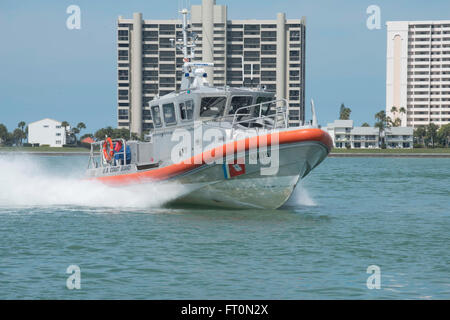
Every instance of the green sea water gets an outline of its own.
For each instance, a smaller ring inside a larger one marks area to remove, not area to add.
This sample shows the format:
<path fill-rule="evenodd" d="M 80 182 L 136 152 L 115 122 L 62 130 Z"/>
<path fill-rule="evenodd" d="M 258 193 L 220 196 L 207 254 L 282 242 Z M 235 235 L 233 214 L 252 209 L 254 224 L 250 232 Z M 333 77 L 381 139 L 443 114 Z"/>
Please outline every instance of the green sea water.
<path fill-rule="evenodd" d="M 87 165 L 87 158 L 82 156 L 10 156 L 0 156 L 0 299 L 413 299 L 450 299 L 450 159 L 346 158 L 328 158 L 300 184 L 286 206 L 278 210 L 221 210 L 213 208 L 184 207 L 168 208 L 164 204 L 184 190 L 183 186 L 172 184 L 156 185 L 144 191 L 115 189 L 78 180 Z M 70 275 L 66 271 L 71 264 L 79 267 L 80 289 L 68 289 L 67 280 Z M 366 282 L 372 274 L 367 272 L 369 266 L 379 267 L 380 289 L 369 289 Z"/>

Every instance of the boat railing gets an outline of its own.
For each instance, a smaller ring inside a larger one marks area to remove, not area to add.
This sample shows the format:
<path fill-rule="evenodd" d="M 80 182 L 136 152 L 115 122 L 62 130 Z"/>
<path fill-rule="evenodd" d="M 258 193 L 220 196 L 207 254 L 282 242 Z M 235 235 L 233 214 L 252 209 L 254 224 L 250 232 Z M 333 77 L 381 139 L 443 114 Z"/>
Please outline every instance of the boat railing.
<path fill-rule="evenodd" d="M 286 99 L 277 99 L 279 100 L 274 100 L 241 107 L 237 109 L 233 116 L 232 127 L 233 130 L 244 127 L 256 127 L 264 129 L 288 128 L 288 122 L 287 109 L 288 103 Z"/>
<path fill-rule="evenodd" d="M 123 160 L 123 164 L 126 164 L 126 150 L 127 144 L 125 139 L 119 138 L 117 139 L 111 139 L 113 143 L 113 148 L 117 142 L 121 142 L 123 147 L 123 151 L 114 152 L 114 154 L 109 161 L 105 158 L 103 151 L 103 146 L 106 140 L 96 141 L 91 144 L 90 154 L 88 164 L 88 169 L 102 168 L 107 167 L 121 165 L 116 162 L 116 155 L 119 155 L 119 160 Z M 99 154 L 94 151 L 98 146 Z"/>

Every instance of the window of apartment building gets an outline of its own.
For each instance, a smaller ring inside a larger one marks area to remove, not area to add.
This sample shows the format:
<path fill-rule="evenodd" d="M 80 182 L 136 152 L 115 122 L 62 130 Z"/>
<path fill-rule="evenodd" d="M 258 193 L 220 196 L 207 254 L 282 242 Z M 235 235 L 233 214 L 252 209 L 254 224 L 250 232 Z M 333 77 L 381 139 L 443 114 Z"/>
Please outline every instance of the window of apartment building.
<path fill-rule="evenodd" d="M 300 41 L 300 31 L 296 30 L 291 30 L 290 33 L 290 41 Z"/>
<path fill-rule="evenodd" d="M 121 41 L 128 41 L 128 30 L 118 30 L 118 40 Z"/>
<path fill-rule="evenodd" d="M 276 24 L 262 24 L 261 27 L 263 29 L 274 29 L 276 28 Z"/>
<path fill-rule="evenodd" d="M 259 74 L 260 72 L 260 65 L 258 64 L 244 64 L 244 74 L 251 74 L 253 71 L 253 74 Z"/>
<path fill-rule="evenodd" d="M 276 81 L 276 71 L 261 71 L 261 80 L 264 81 Z"/>
<path fill-rule="evenodd" d="M 144 71 L 143 72 L 143 81 L 157 81 L 158 79 L 158 71 L 156 70 L 152 70 L 148 71 L 146 70 Z"/>
<path fill-rule="evenodd" d="M 260 39 L 258 38 L 245 38 L 244 41 L 244 47 L 247 48 L 259 48 L 260 46 Z"/>
<path fill-rule="evenodd" d="M 128 77 L 128 70 L 118 70 L 118 80 L 126 80 L 130 79 Z"/>
<path fill-rule="evenodd" d="M 128 48 L 129 46 L 129 44 L 127 43 L 119 43 L 118 47 L 119 45 L 119 48 Z"/>
<path fill-rule="evenodd" d="M 61 133 L 56 133 L 56 136 L 61 136 Z"/>
<path fill-rule="evenodd" d="M 262 31 L 261 34 L 261 41 L 276 41 L 276 31 Z"/>
<path fill-rule="evenodd" d="M 247 35 L 259 35 L 260 33 L 260 25 L 256 25 L 248 24 L 244 26 L 244 34 Z"/>
<path fill-rule="evenodd" d="M 289 90 L 289 100 L 299 100 L 300 93 L 299 90 Z"/>
<path fill-rule="evenodd" d="M 144 67 L 154 68 L 158 68 L 158 59 L 157 57 L 153 57 L 149 58 L 145 57 L 147 58 L 143 58 L 143 67 L 146 68 Z"/>
<path fill-rule="evenodd" d="M 158 84 L 143 84 L 143 94 L 150 94 L 148 95 L 157 94 L 158 92 Z"/>
<path fill-rule="evenodd" d="M 145 54 L 158 54 L 158 45 L 156 44 L 144 44 L 142 47 L 142 53 Z"/>
<path fill-rule="evenodd" d="M 242 59 L 240 58 L 232 58 L 227 60 L 228 64 L 228 67 L 233 68 L 242 68 Z"/>
<path fill-rule="evenodd" d="M 119 83 L 118 86 L 121 87 L 129 87 L 129 83 Z"/>
<path fill-rule="evenodd" d="M 175 51 L 160 51 L 159 54 L 160 61 L 174 61 L 175 59 Z"/>
<path fill-rule="evenodd" d="M 228 41 L 243 41 L 243 32 L 241 31 L 231 31 L 227 32 Z"/>
<path fill-rule="evenodd" d="M 160 77 L 159 81 L 160 85 L 161 88 L 166 87 L 174 87 L 175 85 L 175 78 L 169 77 Z"/>
<path fill-rule="evenodd" d="M 289 53 L 290 61 L 296 61 L 300 60 L 300 51 L 290 51 Z"/>
<path fill-rule="evenodd" d="M 276 58 L 261 58 L 261 67 L 264 68 L 276 68 Z"/>
<path fill-rule="evenodd" d="M 144 109 L 142 114 L 144 122 L 146 120 L 151 120 L 151 111 L 147 109 Z"/>
<path fill-rule="evenodd" d="M 242 29 L 244 26 L 241 24 L 230 24 L 229 23 L 228 28 L 237 29 Z"/>
<path fill-rule="evenodd" d="M 175 72 L 176 70 L 175 65 L 173 64 L 160 64 L 159 67 L 160 73 L 163 74 L 171 74 Z"/>
<path fill-rule="evenodd" d="M 253 87 L 260 84 L 260 78 L 256 77 L 253 77 L 253 79 L 249 77 L 245 77 L 247 78 L 244 78 L 244 86 L 247 87 Z"/>
<path fill-rule="evenodd" d="M 230 81 L 242 81 L 242 72 L 240 71 L 228 71 L 227 74 L 227 79 Z"/>
<path fill-rule="evenodd" d="M 290 70 L 289 73 L 289 80 L 292 81 L 299 81 L 300 79 L 300 71 L 298 70 Z"/>
<path fill-rule="evenodd" d="M 258 51 L 245 51 L 244 54 L 244 61 L 259 61 L 260 57 L 260 52 Z"/>
<path fill-rule="evenodd" d="M 129 107 L 129 103 L 122 103 L 124 102 L 118 104 L 120 108 L 121 107 Z"/>
<path fill-rule="evenodd" d="M 261 45 L 261 54 L 265 55 L 272 54 L 276 54 L 276 46 L 275 44 L 271 45 L 273 44 L 267 45 L 267 44 L 265 45 Z"/>
<path fill-rule="evenodd" d="M 158 31 L 143 31 L 143 41 L 158 41 Z"/>
<path fill-rule="evenodd" d="M 162 48 L 172 48 L 172 43 L 170 42 L 170 38 L 160 38 L 159 41 L 159 47 Z"/>
<path fill-rule="evenodd" d="M 128 50 L 119 50 L 118 53 L 118 60 L 128 60 Z"/>
<path fill-rule="evenodd" d="M 119 109 L 118 112 L 118 119 L 121 120 L 128 120 L 128 109 Z"/>
<path fill-rule="evenodd" d="M 243 45 L 228 45 L 227 48 L 227 53 L 230 55 L 242 55 L 243 51 Z"/>
<path fill-rule="evenodd" d="M 128 100 L 128 92 L 130 91 L 126 90 L 118 90 L 118 99 L 121 100 Z"/>
<path fill-rule="evenodd" d="M 175 33 L 175 25 L 171 24 L 163 24 L 159 25 L 159 33 L 162 35 L 174 35 Z"/>

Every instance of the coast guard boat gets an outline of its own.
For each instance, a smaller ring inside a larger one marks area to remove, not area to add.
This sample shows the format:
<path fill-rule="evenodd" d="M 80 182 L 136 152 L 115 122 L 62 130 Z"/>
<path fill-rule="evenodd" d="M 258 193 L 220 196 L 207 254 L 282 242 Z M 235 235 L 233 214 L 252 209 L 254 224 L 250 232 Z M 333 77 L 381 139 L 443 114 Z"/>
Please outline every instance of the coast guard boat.
<path fill-rule="evenodd" d="M 183 16 L 183 40 L 175 46 L 184 54 L 183 77 L 180 90 L 154 99 L 149 103 L 154 127 L 144 142 L 109 138 L 92 144 L 87 173 L 88 178 L 110 185 L 125 188 L 132 186 L 146 187 L 159 181 L 170 181 L 184 185 L 186 190 L 172 202 L 236 208 L 278 208 L 288 200 L 298 182 L 325 159 L 332 146 L 332 139 L 326 132 L 318 128 L 313 104 L 312 108 L 313 118 L 311 124 L 298 127 L 289 127 L 286 99 L 276 99 L 273 93 L 260 88 L 213 87 L 208 84 L 204 67 L 214 66 L 209 63 L 193 63 L 196 36 L 188 31 L 186 8 L 181 12 Z M 95 151 L 100 150 L 99 156 Z"/>

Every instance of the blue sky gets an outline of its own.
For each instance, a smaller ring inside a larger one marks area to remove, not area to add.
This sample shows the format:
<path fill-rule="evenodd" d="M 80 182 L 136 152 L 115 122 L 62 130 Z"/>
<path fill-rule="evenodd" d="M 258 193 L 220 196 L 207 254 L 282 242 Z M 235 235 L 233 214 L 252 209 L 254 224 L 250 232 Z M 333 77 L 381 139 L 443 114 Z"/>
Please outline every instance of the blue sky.
<path fill-rule="evenodd" d="M 157 1 L 151 0 L 108 1 L 104 0 L 39 1 L 23 0 L 1 0 L 0 5 L 0 35 L 2 40 L 0 47 L 0 123 L 4 123 L 11 130 L 22 120 L 28 123 L 45 117 L 68 121 L 73 124 L 83 121 L 88 127 L 85 132 L 93 132 L 102 127 L 116 125 L 116 21 L 118 16 L 131 17 L 133 12 L 142 12 L 145 19 L 176 18 L 180 0 Z M 307 115 L 309 119 L 309 99 L 315 99 L 319 122 L 323 125 L 336 119 L 342 102 L 352 109 L 352 119 L 359 125 L 366 121 L 373 125 L 373 114 L 385 108 L 386 31 L 385 22 L 391 20 L 437 20 L 450 19 L 450 1 L 438 0 L 431 1 L 405 0 L 392 1 L 337 0 L 279 0 L 275 1 L 255 0 L 215 0 L 219 4 L 228 5 L 228 19 L 275 19 L 277 12 L 287 12 L 287 18 L 307 17 L 306 53 L 306 85 Z M 381 30 L 369 30 L 366 26 L 366 7 L 375 4 L 381 8 Z M 81 7 L 81 30 L 70 30 L 66 28 L 67 8 L 71 3 Z M 189 4 L 200 4 L 202 0 L 191 0 Z"/>

